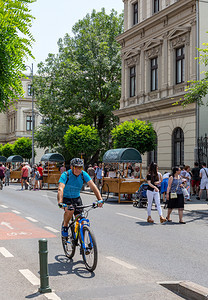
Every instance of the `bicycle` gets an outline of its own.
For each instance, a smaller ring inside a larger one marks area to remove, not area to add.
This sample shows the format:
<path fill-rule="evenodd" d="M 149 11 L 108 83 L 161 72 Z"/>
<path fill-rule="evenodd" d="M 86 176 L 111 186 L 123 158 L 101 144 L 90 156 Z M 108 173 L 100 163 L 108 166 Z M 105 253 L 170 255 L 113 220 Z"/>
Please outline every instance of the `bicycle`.
<path fill-rule="evenodd" d="M 69 259 L 73 258 L 74 254 L 78 245 L 80 248 L 80 253 L 82 256 L 85 266 L 88 271 L 93 272 L 97 266 L 98 254 L 96 240 L 94 234 L 91 229 L 89 219 L 87 219 L 88 213 L 91 209 L 94 209 L 98 207 L 97 203 L 93 203 L 89 205 L 76 206 L 76 209 L 83 209 L 90 208 L 79 214 L 75 218 L 74 214 L 69 223 L 68 237 L 61 236 L 62 239 L 62 243 L 65 254 Z M 60 202 L 59 207 L 69 208 L 67 209 L 71 210 L 75 210 L 75 206 L 69 205 Z M 63 227 L 63 221 L 62 224 Z"/>

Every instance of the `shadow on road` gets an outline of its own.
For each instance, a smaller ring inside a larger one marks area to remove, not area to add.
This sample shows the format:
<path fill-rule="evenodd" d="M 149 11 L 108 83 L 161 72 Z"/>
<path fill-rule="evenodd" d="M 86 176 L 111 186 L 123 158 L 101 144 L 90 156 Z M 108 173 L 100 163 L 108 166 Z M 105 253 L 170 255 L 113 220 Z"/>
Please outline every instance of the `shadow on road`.
<path fill-rule="evenodd" d="M 49 264 L 48 267 L 49 272 L 49 276 L 61 276 L 69 274 L 74 274 L 79 277 L 87 279 L 92 278 L 96 275 L 94 274 L 96 273 L 87 271 L 82 260 L 79 260 L 75 262 L 74 263 L 73 259 L 68 259 L 66 256 L 62 255 L 57 255 L 55 258 L 57 262 Z"/>

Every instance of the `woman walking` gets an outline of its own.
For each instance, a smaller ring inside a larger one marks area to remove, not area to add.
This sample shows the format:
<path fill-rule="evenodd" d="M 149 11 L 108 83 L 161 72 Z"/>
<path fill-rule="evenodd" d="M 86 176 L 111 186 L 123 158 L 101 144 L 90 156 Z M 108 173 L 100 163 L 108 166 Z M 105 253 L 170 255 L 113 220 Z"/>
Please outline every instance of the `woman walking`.
<path fill-rule="evenodd" d="M 182 188 L 183 188 L 183 184 L 182 179 L 180 175 L 181 171 L 181 169 L 177 167 L 173 167 L 173 172 L 169 179 L 168 184 L 166 199 L 168 200 L 168 206 L 167 204 L 168 209 L 168 213 L 166 218 L 168 222 L 171 222 L 170 216 L 173 209 L 176 208 L 178 209 L 179 219 L 179 223 L 182 224 L 186 224 L 183 220 L 184 199 Z"/>
<path fill-rule="evenodd" d="M 147 194 L 148 204 L 147 211 L 148 215 L 147 222 L 152 223 L 155 221 L 151 218 L 151 211 L 153 199 L 155 200 L 155 204 L 157 208 L 159 216 L 160 216 L 160 222 L 162 223 L 166 221 L 166 220 L 162 215 L 162 211 L 160 203 L 160 198 L 159 189 L 158 187 L 162 181 L 162 175 L 158 172 L 158 168 L 157 164 L 152 162 L 149 167 L 147 178 L 147 182 L 149 186 L 148 186 L 147 190 Z"/>

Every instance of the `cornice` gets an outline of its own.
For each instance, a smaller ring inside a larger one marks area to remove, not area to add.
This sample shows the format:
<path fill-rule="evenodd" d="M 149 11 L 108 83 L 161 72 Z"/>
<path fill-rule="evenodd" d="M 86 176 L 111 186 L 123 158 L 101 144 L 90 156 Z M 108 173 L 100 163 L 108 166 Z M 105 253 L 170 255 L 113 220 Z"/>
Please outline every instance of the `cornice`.
<path fill-rule="evenodd" d="M 168 15 L 173 14 L 177 14 L 178 11 L 181 11 L 182 8 L 187 9 L 187 8 L 192 6 L 195 4 L 196 0 L 181 0 L 177 2 L 176 2 L 155 14 L 136 25 L 135 25 L 118 36 L 116 38 L 117 42 L 122 43 L 124 43 L 124 41 L 128 36 L 128 39 L 130 39 L 136 35 L 138 35 L 138 31 L 144 31 L 144 28 L 156 26 L 155 25 L 167 19 Z"/>

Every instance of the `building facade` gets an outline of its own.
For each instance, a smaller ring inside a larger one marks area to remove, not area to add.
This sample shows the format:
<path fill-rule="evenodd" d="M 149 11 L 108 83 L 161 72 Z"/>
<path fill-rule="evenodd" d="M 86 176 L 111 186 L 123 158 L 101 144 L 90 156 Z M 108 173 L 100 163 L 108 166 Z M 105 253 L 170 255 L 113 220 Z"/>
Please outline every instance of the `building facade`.
<path fill-rule="evenodd" d="M 192 166 L 196 157 L 197 138 L 199 134 L 199 130 L 200 126 L 204 129 L 205 118 L 201 118 L 201 122 L 199 125 L 199 119 L 200 109 L 194 104 L 187 105 L 184 109 L 181 105 L 188 81 L 199 79 L 198 61 L 194 58 L 197 57 L 197 47 L 201 40 L 198 27 L 200 23 L 200 32 L 206 32 L 206 15 L 204 11 L 200 20 L 200 9 L 208 11 L 208 4 L 200 7 L 198 1 L 190 0 L 123 0 L 124 4 L 124 33 L 117 37 L 117 41 L 121 44 L 122 70 L 122 93 L 120 101 L 120 109 L 114 112 L 119 118 L 120 122 L 136 119 L 149 121 L 153 124 L 157 139 L 157 146 L 154 151 L 148 153 L 143 156 L 143 161 L 146 166 L 152 161 L 157 162 L 161 170 L 165 171 L 169 170 L 176 165 L 187 164 Z"/>
<path fill-rule="evenodd" d="M 24 137 L 28 138 L 32 138 L 32 88 L 31 79 L 22 79 L 22 83 L 24 91 L 24 97 L 17 100 L 14 104 L 10 106 L 6 113 L 0 113 L 0 144 L 13 143 L 19 138 Z M 35 99 L 34 102 L 34 128 L 40 124 L 42 118 L 41 116 L 35 107 Z M 38 162 L 44 153 L 44 149 L 35 148 L 36 154 L 35 161 Z"/>

